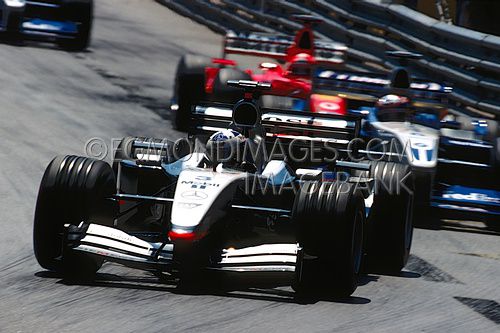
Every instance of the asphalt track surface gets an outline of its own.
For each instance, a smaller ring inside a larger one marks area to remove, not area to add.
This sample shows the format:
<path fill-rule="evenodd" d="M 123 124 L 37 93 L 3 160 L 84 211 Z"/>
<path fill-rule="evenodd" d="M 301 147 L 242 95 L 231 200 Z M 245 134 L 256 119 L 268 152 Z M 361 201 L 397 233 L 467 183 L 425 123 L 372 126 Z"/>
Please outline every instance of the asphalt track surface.
<path fill-rule="evenodd" d="M 150 0 L 97 0 L 93 45 L 86 53 L 68 53 L 49 46 L 34 44 L 20 46 L 4 44 L 0 45 L 0 280 L 0 332 L 95 332 L 256 331 L 293 332 L 297 331 L 396 332 L 500 332 L 500 236 L 474 230 L 415 230 L 412 259 L 402 276 L 367 275 L 351 299 L 337 301 L 323 300 L 310 304 L 297 304 L 288 287 L 253 287 L 244 279 L 229 290 L 222 286 L 195 293 L 186 293 L 143 272 L 108 263 L 103 267 L 97 281 L 91 285 L 70 284 L 39 267 L 32 252 L 32 223 L 37 189 L 45 167 L 56 154 L 85 154 L 85 143 L 92 138 L 102 138 L 109 147 L 113 138 L 136 135 L 177 138 L 180 134 L 172 131 L 166 107 L 172 92 L 172 81 L 176 63 L 182 54 L 189 52 L 218 55 L 222 37 Z"/>

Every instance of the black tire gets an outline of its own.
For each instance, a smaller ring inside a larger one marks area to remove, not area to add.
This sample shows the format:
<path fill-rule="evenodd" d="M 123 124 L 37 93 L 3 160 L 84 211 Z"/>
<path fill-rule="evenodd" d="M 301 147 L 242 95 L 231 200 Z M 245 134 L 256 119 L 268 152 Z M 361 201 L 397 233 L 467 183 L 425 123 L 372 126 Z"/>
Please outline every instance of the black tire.
<path fill-rule="evenodd" d="M 74 39 L 64 39 L 59 42 L 59 45 L 64 49 L 71 51 L 83 51 L 88 47 L 90 43 L 93 18 L 93 0 L 63 0 L 61 7 L 62 19 L 78 23 L 78 31 Z"/>
<path fill-rule="evenodd" d="M 351 183 L 330 183 L 306 182 L 296 197 L 293 209 L 292 217 L 298 227 L 298 242 L 301 249 L 297 258 L 296 279 L 293 287 L 299 296 L 322 295 L 337 297 L 348 297 L 355 291 L 360 270 L 363 251 L 363 232 L 365 211 L 363 198 L 361 194 Z"/>
<path fill-rule="evenodd" d="M 188 131 L 190 124 L 190 119 L 191 107 L 200 101 L 206 99 L 205 88 L 205 68 L 211 65 L 212 63 L 210 58 L 203 56 L 189 54 L 183 56 L 179 61 L 177 68 L 175 84 L 175 97 L 178 107 L 174 115 L 174 125 L 177 130 L 182 131 Z"/>
<path fill-rule="evenodd" d="M 63 224 L 70 224 L 77 225 L 84 221 L 111 226 L 116 212 L 116 205 L 112 200 L 107 200 L 115 191 L 115 177 L 109 165 L 105 162 L 83 157 L 71 156 L 58 156 L 52 160 L 46 169 L 39 188 L 34 221 L 33 239 L 35 255 L 39 263 L 43 268 L 61 273 L 67 276 L 85 278 L 93 276 L 102 264 L 102 260 L 82 253 L 75 253 L 63 250 Z"/>
<path fill-rule="evenodd" d="M 374 178 L 375 194 L 368 218 L 369 232 L 366 237 L 367 241 L 366 245 L 367 249 L 366 268 L 371 271 L 390 273 L 399 273 L 407 263 L 410 252 L 413 234 L 413 180 L 409 166 L 405 164 L 381 161 L 371 161 L 371 172 L 370 177 Z M 404 185 L 407 189 L 401 186 L 402 179 Z"/>
<path fill-rule="evenodd" d="M 181 139 L 175 142 L 166 139 L 139 137 L 126 137 L 121 140 L 116 149 L 112 165 L 112 166 L 116 176 L 118 173 L 118 166 L 121 160 L 131 160 L 133 161 L 137 159 L 137 154 L 154 152 L 155 153 L 160 152 L 164 158 L 171 162 L 172 162 L 190 153 L 192 148 L 188 139 Z M 133 144 L 137 139 L 151 144 L 151 148 L 134 148 Z M 163 144 L 165 148 L 160 151 L 153 146 L 154 143 Z"/>
<path fill-rule="evenodd" d="M 6 25 L 5 30 L 2 34 L 5 38 L 6 41 L 15 45 L 23 45 L 23 35 L 21 31 L 21 25 L 24 19 L 22 13 L 11 13 L 8 18 L 7 27 Z"/>
<path fill-rule="evenodd" d="M 112 169 L 117 177 L 118 173 L 119 163 L 123 160 L 136 160 L 136 156 L 133 151 L 133 142 L 138 139 L 145 139 L 141 137 L 126 137 L 121 140 L 116 149 L 113 160 L 112 165 Z"/>
<path fill-rule="evenodd" d="M 428 210 L 431 204 L 432 193 L 434 186 L 435 174 L 436 170 L 421 171 L 417 170 L 412 172 L 412 176 L 415 189 L 414 198 L 416 206 L 417 205 L 423 209 Z"/>
<path fill-rule="evenodd" d="M 227 85 L 227 81 L 232 80 L 252 80 L 251 76 L 247 73 L 235 68 L 221 68 L 215 78 L 213 86 L 213 95 L 211 96 L 211 100 L 218 102 L 228 103 L 233 104 L 237 102 L 243 98 L 243 92 L 241 89 L 233 87 Z"/>

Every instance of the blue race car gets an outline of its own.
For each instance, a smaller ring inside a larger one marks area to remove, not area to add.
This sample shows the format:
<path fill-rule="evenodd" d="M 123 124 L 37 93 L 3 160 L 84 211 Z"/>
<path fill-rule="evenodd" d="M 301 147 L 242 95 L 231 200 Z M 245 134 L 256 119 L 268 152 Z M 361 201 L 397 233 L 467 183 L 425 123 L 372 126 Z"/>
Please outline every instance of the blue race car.
<path fill-rule="evenodd" d="M 93 0 L 1 0 L 0 3 L 0 32 L 3 32 L 8 38 L 16 40 L 29 39 L 55 42 L 65 49 L 73 51 L 78 51 L 86 49 L 89 46 L 93 15 Z"/>
<path fill-rule="evenodd" d="M 497 222 L 500 218 L 500 140 L 498 136 L 498 122 L 490 119 L 476 119 L 447 113 L 447 94 L 453 90 L 441 84 L 413 78 L 405 67 L 396 68 L 389 76 L 370 73 L 351 73 L 318 69 L 315 79 L 315 89 L 344 98 L 350 113 L 361 114 L 365 118 L 361 127 L 361 135 L 366 145 L 359 148 L 361 153 L 368 154 L 373 159 L 403 160 L 411 166 L 415 182 L 415 203 L 425 208 L 437 208 L 440 216 L 461 219 L 476 218 L 481 215 L 481 220 Z M 396 52 L 390 56 L 406 59 L 418 58 L 419 55 L 403 52 Z M 421 212 L 427 212 L 427 209 L 417 209 Z"/>

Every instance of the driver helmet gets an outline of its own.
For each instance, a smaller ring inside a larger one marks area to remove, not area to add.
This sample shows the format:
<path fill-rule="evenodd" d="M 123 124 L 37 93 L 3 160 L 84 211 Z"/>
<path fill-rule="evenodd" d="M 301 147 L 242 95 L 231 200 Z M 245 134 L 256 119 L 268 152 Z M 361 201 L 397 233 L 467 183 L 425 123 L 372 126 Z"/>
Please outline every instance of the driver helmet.
<path fill-rule="evenodd" d="M 298 53 L 291 59 L 290 64 L 288 70 L 293 75 L 300 76 L 311 77 L 314 63 L 314 58 L 312 55 L 305 53 Z"/>
<path fill-rule="evenodd" d="M 410 120 L 413 114 L 413 110 L 409 98 L 393 94 L 389 94 L 379 98 L 375 105 L 377 109 L 376 114 L 379 121 L 385 121 L 402 122 Z"/>
<path fill-rule="evenodd" d="M 234 168 L 238 166 L 242 160 L 241 153 L 243 151 L 246 139 L 242 134 L 232 129 L 226 129 L 213 133 L 207 141 L 207 154 L 209 155 L 209 159 L 215 164 L 222 163 L 224 168 Z"/>

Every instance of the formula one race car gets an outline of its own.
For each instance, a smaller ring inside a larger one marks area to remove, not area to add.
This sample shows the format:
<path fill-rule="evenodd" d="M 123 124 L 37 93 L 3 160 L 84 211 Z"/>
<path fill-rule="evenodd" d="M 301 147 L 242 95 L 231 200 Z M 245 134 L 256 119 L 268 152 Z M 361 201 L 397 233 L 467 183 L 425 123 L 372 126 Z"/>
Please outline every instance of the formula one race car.
<path fill-rule="evenodd" d="M 306 129 L 300 122 L 289 123 L 286 119 L 268 116 L 271 110 L 261 110 L 254 99 L 248 98 L 233 106 L 231 127 L 212 134 L 207 143 L 205 152 L 195 151 L 182 157 L 177 156 L 179 145 L 162 139 L 125 138 L 116 153 L 113 168 L 104 162 L 77 156 L 57 156 L 47 167 L 40 186 L 34 221 L 34 247 L 36 258 L 42 267 L 59 272 L 68 277 L 91 278 L 105 260 L 161 274 L 170 273 L 188 286 L 207 271 L 278 273 L 287 275 L 298 295 L 310 295 L 319 292 L 323 295 L 346 296 L 353 293 L 363 260 L 367 259 L 367 267 L 399 272 L 408 259 L 412 235 L 411 213 L 412 205 L 412 191 L 396 193 L 395 188 L 406 184 L 408 167 L 400 164 L 382 162 L 370 170 L 370 165 L 338 160 L 330 161 L 328 169 L 306 168 L 307 162 L 302 162 L 303 168 L 294 168 L 284 159 L 265 158 L 258 144 L 268 136 L 264 133 L 269 126 L 293 129 L 303 142 L 310 143 L 329 135 L 333 147 L 345 147 L 344 136 L 355 136 L 360 122 L 354 119 L 347 121 L 334 116 L 298 113 L 290 116 L 312 122 Z M 233 85 L 262 88 L 261 83 L 248 82 Z M 379 178 L 385 185 L 376 191 L 372 184 Z"/>
<path fill-rule="evenodd" d="M 225 37 L 223 58 L 211 58 L 189 54 L 182 57 L 178 64 L 175 82 L 174 96 L 170 107 L 174 113 L 174 125 L 178 130 L 187 131 L 189 124 L 191 107 L 199 102 L 208 100 L 213 101 L 231 103 L 237 102 L 241 96 L 239 90 L 226 85 L 227 80 L 251 80 L 272 83 L 272 90 L 265 94 L 274 96 L 264 106 L 271 107 L 282 106 L 284 99 L 291 109 L 303 109 L 304 105 L 311 95 L 311 82 L 314 65 L 325 65 L 337 67 L 343 64 L 343 57 L 346 47 L 340 44 L 316 39 L 312 28 L 313 24 L 321 22 L 320 19 L 307 15 L 294 15 L 294 19 L 304 23 L 304 27 L 294 36 L 229 31 Z M 237 68 L 236 61 L 225 58 L 229 54 L 235 54 L 255 56 L 274 59 L 285 63 L 284 67 L 278 63 L 266 61 L 260 64 L 261 74 L 254 73 L 251 69 L 244 70 Z M 327 96 L 325 105 L 331 108 L 333 104 L 343 100 Z M 312 98 L 313 102 L 313 109 L 321 106 L 317 96 Z M 335 105 L 335 109 L 343 109 L 341 105 Z M 285 97 L 280 100 L 279 96 Z"/>
<path fill-rule="evenodd" d="M 498 124 L 495 120 L 476 119 L 447 113 L 447 95 L 452 89 L 441 84 L 412 78 L 406 68 L 400 67 L 395 69 L 389 77 L 368 73 L 350 73 L 326 70 L 318 70 L 316 88 L 344 98 L 351 113 L 361 114 L 364 118 L 360 134 L 366 143 L 370 142 L 366 148 L 372 157 L 388 160 L 405 160 L 412 168 L 412 173 L 415 177 L 416 203 L 422 206 L 439 208 L 440 215 L 460 219 L 476 218 L 478 214 L 483 219 L 488 216 L 490 221 L 497 221 L 500 216 L 500 142 L 498 135 Z M 406 59 L 420 58 L 420 55 L 404 52 L 392 52 L 390 56 Z"/>
<path fill-rule="evenodd" d="M 54 41 L 59 44 L 62 48 L 69 50 L 77 51 L 86 49 L 89 44 L 93 15 L 93 0 L 4 0 L 0 2 L 0 32 L 3 32 L 8 38 L 17 40 L 22 39 L 30 39 L 46 41 Z"/>

